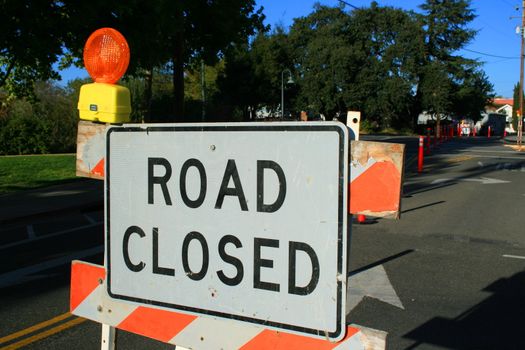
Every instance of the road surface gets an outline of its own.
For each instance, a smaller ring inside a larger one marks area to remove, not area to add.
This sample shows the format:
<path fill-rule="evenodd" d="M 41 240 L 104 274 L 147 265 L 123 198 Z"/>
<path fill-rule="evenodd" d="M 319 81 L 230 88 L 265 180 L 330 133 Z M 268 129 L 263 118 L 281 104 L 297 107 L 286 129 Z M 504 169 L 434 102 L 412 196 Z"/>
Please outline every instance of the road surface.
<path fill-rule="evenodd" d="M 521 335 L 525 325 L 522 314 L 525 309 L 525 155 L 505 147 L 500 140 L 482 138 L 453 140 L 441 145 L 425 161 L 425 172 L 419 175 L 414 170 L 415 138 L 382 138 L 382 141 L 408 143 L 407 163 L 401 221 L 367 219 L 364 225 L 353 224 L 350 261 L 349 322 L 388 332 L 388 349 L 524 349 L 525 341 Z M 0 232 L 0 348 L 60 349 L 97 349 L 100 341 L 100 325 L 68 315 L 69 285 L 69 264 L 72 259 L 80 259 L 101 264 L 103 260 L 103 212 L 99 197 L 86 206 L 68 205 L 48 215 L 36 213 L 10 220 L 3 217 Z M 125 332 L 118 332 L 118 346 L 122 349 L 170 349 L 174 347 Z M 1 207 L 8 207 L 10 199 L 4 196 L 0 198 Z M 26 199 L 28 208 L 37 201 Z"/>

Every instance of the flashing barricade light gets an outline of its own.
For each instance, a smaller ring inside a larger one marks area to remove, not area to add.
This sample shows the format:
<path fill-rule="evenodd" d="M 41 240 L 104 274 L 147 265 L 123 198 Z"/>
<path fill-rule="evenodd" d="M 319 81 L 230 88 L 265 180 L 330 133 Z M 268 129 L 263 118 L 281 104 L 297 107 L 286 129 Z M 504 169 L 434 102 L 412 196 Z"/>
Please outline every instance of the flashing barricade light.
<path fill-rule="evenodd" d="M 122 76 L 128 67 L 130 56 L 129 46 L 123 35 L 113 28 L 101 28 L 92 33 L 85 44 L 83 57 L 85 66 L 94 83 L 86 84 L 81 87 L 78 105 L 80 119 L 110 123 L 120 123 L 129 121 L 131 110 L 130 92 L 127 88 L 115 84 Z"/>

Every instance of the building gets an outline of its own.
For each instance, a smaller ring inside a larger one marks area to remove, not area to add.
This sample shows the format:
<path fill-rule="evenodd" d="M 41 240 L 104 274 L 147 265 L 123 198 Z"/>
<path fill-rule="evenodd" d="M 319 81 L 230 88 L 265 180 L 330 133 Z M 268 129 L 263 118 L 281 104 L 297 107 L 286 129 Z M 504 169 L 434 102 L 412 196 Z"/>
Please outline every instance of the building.
<path fill-rule="evenodd" d="M 512 121 L 513 99 L 511 98 L 495 98 L 492 102 L 492 104 L 486 107 L 485 112 L 488 114 L 492 114 L 505 115 L 506 122 L 506 126 L 505 128 L 507 132 L 514 133 L 515 131 L 512 125 Z"/>

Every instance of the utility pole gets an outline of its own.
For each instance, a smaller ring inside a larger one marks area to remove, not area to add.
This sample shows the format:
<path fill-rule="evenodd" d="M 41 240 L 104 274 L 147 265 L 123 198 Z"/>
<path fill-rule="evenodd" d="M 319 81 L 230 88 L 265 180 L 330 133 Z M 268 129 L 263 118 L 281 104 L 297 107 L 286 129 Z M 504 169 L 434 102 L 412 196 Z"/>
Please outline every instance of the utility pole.
<path fill-rule="evenodd" d="M 523 60 L 525 48 L 525 30 L 524 32 L 525 24 L 525 0 L 523 0 L 521 6 L 521 26 L 520 30 L 521 42 L 520 65 L 520 92 L 519 90 L 520 98 L 520 114 L 518 120 L 518 136 L 517 140 L 518 146 L 521 146 L 523 135 Z"/>

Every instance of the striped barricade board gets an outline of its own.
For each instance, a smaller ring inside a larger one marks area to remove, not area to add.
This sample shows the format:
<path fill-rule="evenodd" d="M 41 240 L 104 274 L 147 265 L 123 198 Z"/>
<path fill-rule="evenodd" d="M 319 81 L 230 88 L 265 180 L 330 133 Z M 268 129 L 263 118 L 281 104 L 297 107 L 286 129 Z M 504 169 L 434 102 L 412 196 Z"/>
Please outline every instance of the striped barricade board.
<path fill-rule="evenodd" d="M 369 141 L 351 141 L 350 176 L 350 202 L 349 209 L 351 214 L 363 214 L 369 216 L 396 219 L 400 218 L 405 146 L 404 144 Z"/>
<path fill-rule="evenodd" d="M 78 124 L 77 137 L 76 170 L 76 176 L 92 178 L 102 180 L 104 179 L 105 165 L 105 154 L 106 148 L 105 136 L 108 125 L 104 124 L 80 120 Z"/>
<path fill-rule="evenodd" d="M 335 343 L 325 340 L 263 328 L 254 324 L 242 322 L 233 322 L 226 319 L 181 312 L 174 310 L 144 305 L 133 304 L 109 297 L 106 286 L 106 272 L 105 267 L 79 261 L 73 261 L 71 275 L 70 311 L 74 314 L 104 324 L 171 344 L 192 349 L 264 349 L 287 350 L 291 349 L 314 350 L 332 349 L 345 350 L 376 350 L 385 349 L 387 333 L 355 325 L 346 326 L 346 331 L 343 339 Z"/>

